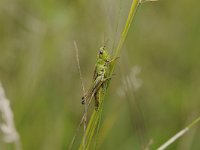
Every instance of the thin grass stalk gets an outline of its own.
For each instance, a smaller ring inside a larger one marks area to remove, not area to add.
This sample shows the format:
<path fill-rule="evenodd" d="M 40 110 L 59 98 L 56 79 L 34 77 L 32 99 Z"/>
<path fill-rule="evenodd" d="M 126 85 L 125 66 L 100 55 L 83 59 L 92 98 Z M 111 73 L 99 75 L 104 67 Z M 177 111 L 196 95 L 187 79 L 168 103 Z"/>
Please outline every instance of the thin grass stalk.
<path fill-rule="evenodd" d="M 98 122 L 100 121 L 101 113 L 103 109 L 103 104 L 105 97 L 106 94 L 110 83 L 110 81 L 109 79 L 107 86 L 106 84 L 106 88 L 104 92 L 100 92 L 102 93 L 100 96 L 100 105 L 98 111 L 94 110 L 92 114 L 91 118 L 88 124 L 85 135 L 85 139 L 84 137 L 83 140 L 79 148 L 79 150 L 85 149 L 89 149 L 92 145 L 92 137 L 94 137 L 96 128 L 98 131 Z M 139 0 L 133 0 L 131 6 L 128 17 L 126 22 L 122 33 L 118 44 L 114 54 L 114 58 L 117 58 L 122 48 L 131 24 L 135 13 L 137 9 L 140 2 Z M 113 74 L 116 62 L 114 61 L 111 65 L 110 76 L 114 75 Z M 84 149 L 84 138 L 85 140 L 85 144 L 86 144 Z"/>
<path fill-rule="evenodd" d="M 191 123 L 183 129 L 177 133 L 163 144 L 159 147 L 158 146 L 157 150 L 164 150 L 178 139 L 184 135 L 186 133 L 195 125 L 200 122 L 200 117 L 199 117 L 196 119 Z"/>
<path fill-rule="evenodd" d="M 139 6 L 140 2 L 139 0 L 133 0 L 131 6 L 128 16 L 127 20 L 122 33 L 121 36 L 120 41 L 119 39 L 118 45 L 115 51 L 115 56 L 114 56 L 115 58 L 118 57 L 119 54 L 123 46 L 125 40 L 127 36 L 127 34 L 131 25 L 132 21 L 138 6 Z"/>
<path fill-rule="evenodd" d="M 98 125 L 99 119 L 100 121 L 101 114 L 103 107 L 103 102 L 101 100 L 105 98 L 102 98 L 106 95 L 105 94 L 101 94 L 103 95 L 100 95 L 100 98 L 99 107 L 97 111 L 95 109 L 93 112 L 87 127 L 85 135 L 85 149 L 89 149 L 92 145 L 92 140 L 95 134 L 95 130 L 98 128 L 96 128 Z M 83 139 L 82 142 L 79 148 L 79 150 L 80 150 L 84 149 L 84 145 L 83 141 L 84 143 Z"/>

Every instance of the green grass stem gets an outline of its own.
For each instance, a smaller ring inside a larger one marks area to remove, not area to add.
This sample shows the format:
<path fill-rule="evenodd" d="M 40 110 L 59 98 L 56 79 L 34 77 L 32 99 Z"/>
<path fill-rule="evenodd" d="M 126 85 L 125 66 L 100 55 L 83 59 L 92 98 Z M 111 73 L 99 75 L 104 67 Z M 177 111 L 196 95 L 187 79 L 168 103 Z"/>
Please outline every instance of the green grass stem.
<path fill-rule="evenodd" d="M 100 104 L 98 110 L 99 111 L 94 110 L 88 124 L 85 135 L 84 134 L 85 138 L 83 138 L 82 142 L 79 148 L 79 150 L 85 149 L 87 150 L 91 148 L 93 144 L 96 148 L 95 142 L 96 144 L 95 140 L 93 143 L 93 141 L 95 134 L 96 129 L 98 135 L 99 126 L 101 115 L 103 108 L 103 104 L 108 87 L 109 87 L 110 81 L 109 81 L 104 92 L 100 92 L 103 94 L 101 95 L 100 96 Z M 127 34 L 131 25 L 134 15 L 139 4 L 139 0 L 133 0 L 132 3 L 128 16 L 127 20 L 125 24 L 124 28 L 119 41 L 116 49 L 114 52 L 114 58 L 117 58 L 120 53 L 121 50 L 123 46 L 125 40 L 127 36 Z M 111 66 L 110 76 L 114 75 L 113 74 L 116 62 L 115 60 L 111 65 Z M 84 144 L 84 139 L 86 140 Z"/>
<path fill-rule="evenodd" d="M 156 149 L 159 150 L 164 150 L 178 139 L 184 135 L 186 133 L 195 125 L 200 122 L 200 117 L 199 117 L 196 119 L 191 123 L 183 129 L 177 133 L 163 144 L 158 148 Z"/>

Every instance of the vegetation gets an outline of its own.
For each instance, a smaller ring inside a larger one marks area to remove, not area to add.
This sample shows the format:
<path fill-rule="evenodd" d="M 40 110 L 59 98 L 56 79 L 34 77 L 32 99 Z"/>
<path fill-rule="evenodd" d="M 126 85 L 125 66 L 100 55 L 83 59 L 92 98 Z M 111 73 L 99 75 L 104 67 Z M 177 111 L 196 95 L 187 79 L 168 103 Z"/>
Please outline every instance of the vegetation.
<path fill-rule="evenodd" d="M 73 41 L 75 40 L 79 48 L 80 63 L 85 87 L 89 87 L 91 80 L 97 52 L 106 40 L 107 49 L 113 51 L 114 56 L 120 56 L 119 60 L 113 70 L 115 74 L 110 83 L 104 102 L 102 113 L 96 118 L 102 118 L 98 133 L 97 148 L 102 149 L 156 149 L 173 136 L 187 128 L 189 132 L 170 145 L 170 149 L 199 149 L 200 128 L 190 123 L 200 115 L 199 108 L 200 103 L 199 82 L 200 68 L 199 57 L 199 13 L 198 2 L 184 0 L 180 1 L 164 1 L 144 3 L 139 8 L 132 24 L 129 29 L 126 41 L 120 40 L 132 1 L 110 0 L 96 1 L 92 0 L 88 1 L 49 1 L 27 1 L 1 0 L 0 5 L 0 78 L 13 111 L 16 129 L 21 137 L 22 149 L 27 150 L 44 150 L 67 149 L 84 112 L 84 108 L 81 104 L 82 89 L 79 74 L 76 67 L 76 61 Z M 82 140 L 83 130 L 79 129 L 73 148 L 78 149 Z M 0 142 L 0 149 L 6 150 L 14 148 L 9 144 L 5 143 L 2 138 Z M 94 108 L 92 103 L 87 114 L 92 114 Z M 121 50 L 123 44 L 123 52 Z"/>

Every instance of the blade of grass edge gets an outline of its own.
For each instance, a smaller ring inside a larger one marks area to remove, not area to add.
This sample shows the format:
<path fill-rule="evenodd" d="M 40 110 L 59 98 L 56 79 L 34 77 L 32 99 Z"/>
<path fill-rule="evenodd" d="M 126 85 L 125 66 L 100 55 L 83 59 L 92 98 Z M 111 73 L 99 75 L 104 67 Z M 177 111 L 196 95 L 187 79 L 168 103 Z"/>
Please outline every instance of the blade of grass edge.
<path fill-rule="evenodd" d="M 177 133 L 163 144 L 159 147 L 158 146 L 157 150 L 164 150 L 165 149 L 173 143 L 178 139 L 181 137 L 191 129 L 189 128 L 191 128 L 195 125 L 200 122 L 200 117 L 198 117 L 198 118 L 193 121 L 193 122 L 183 129 Z"/>
<path fill-rule="evenodd" d="M 92 139 L 93 135 L 94 137 L 94 132 L 98 124 L 99 118 L 100 118 L 103 107 L 103 102 L 108 88 L 110 83 L 110 80 L 107 87 L 105 92 L 101 97 L 101 103 L 98 111 L 94 110 L 90 120 L 89 121 L 86 131 L 86 149 L 90 147 Z M 126 23 L 120 38 L 117 48 L 116 47 L 114 58 L 117 58 L 122 48 L 131 24 L 135 13 L 137 9 L 139 4 L 139 0 L 133 0 L 131 6 Z M 114 62 L 111 66 L 110 76 L 112 76 L 113 72 L 114 72 L 115 64 L 116 63 L 114 60 Z M 80 146 L 79 149 L 80 150 L 82 150 L 83 149 L 84 141 L 82 141 Z"/>

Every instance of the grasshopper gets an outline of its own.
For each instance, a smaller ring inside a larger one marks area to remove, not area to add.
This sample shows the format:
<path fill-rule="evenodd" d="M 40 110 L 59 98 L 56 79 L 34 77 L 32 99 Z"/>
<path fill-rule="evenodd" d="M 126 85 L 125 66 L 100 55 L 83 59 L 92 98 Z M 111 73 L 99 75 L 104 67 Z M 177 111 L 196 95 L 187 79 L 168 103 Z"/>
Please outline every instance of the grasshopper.
<path fill-rule="evenodd" d="M 98 53 L 96 62 L 95 67 L 93 78 L 93 82 L 91 87 L 90 88 L 82 98 L 82 104 L 84 104 L 90 100 L 94 95 L 95 101 L 95 110 L 97 110 L 99 105 L 99 92 L 101 88 L 105 85 L 104 83 L 109 79 L 112 77 L 109 77 L 110 65 L 115 59 L 111 59 L 111 57 L 107 50 L 105 49 L 105 45 L 104 47 L 101 47 Z"/>

